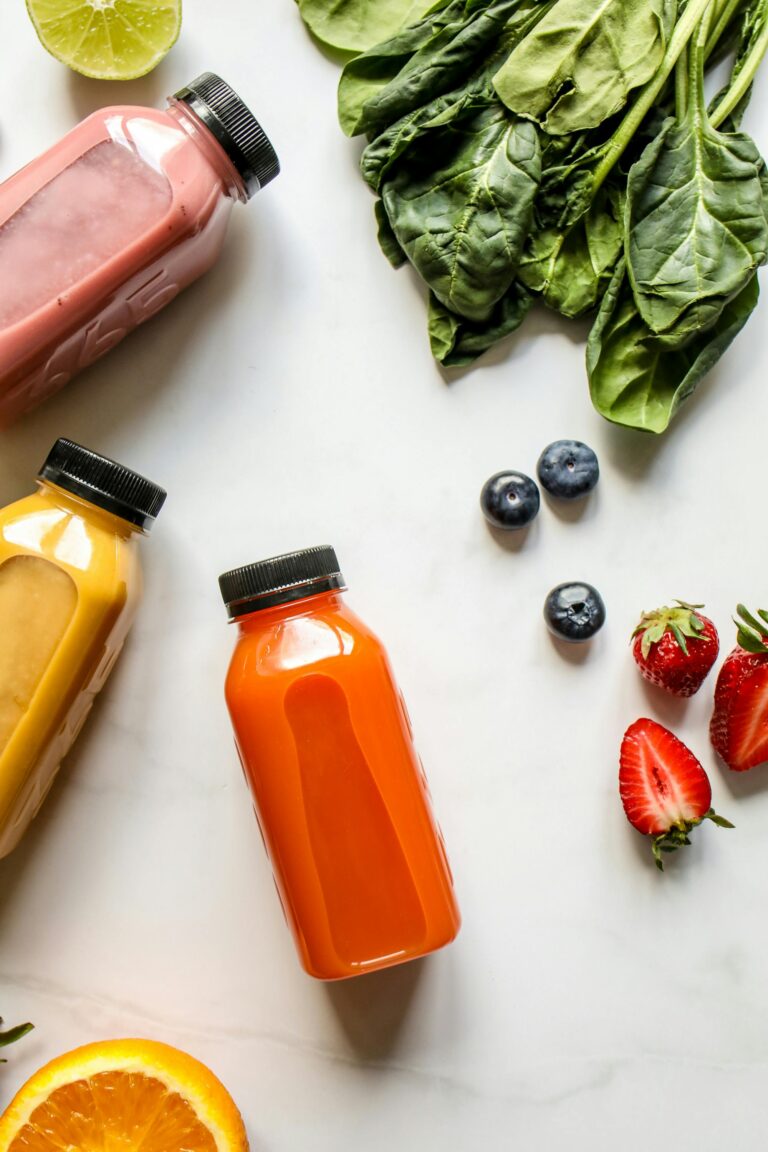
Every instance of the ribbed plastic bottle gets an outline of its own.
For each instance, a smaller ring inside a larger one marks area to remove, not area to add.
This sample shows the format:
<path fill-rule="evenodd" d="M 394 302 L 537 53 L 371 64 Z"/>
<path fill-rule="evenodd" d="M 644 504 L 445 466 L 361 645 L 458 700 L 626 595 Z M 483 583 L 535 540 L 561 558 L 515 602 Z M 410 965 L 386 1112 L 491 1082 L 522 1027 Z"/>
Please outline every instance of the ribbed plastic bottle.
<path fill-rule="evenodd" d="M 50 149 L 0 185 L 0 284 L 9 287 L 0 294 L 0 425 L 9 422 L 63 386 L 77 372 L 108 352 L 137 326 L 156 314 L 213 264 L 221 251 L 233 203 L 248 200 L 279 173 L 278 157 L 256 119 L 235 92 L 217 76 L 207 72 L 170 98 L 167 110 L 117 105 L 90 115 Z"/>
<path fill-rule="evenodd" d="M 142 583 L 137 541 L 148 532 L 167 495 L 162 488 L 129 469 L 63 438 L 56 442 L 40 471 L 37 492 L 0 510 L 0 858 L 15 847 L 42 804 L 62 760 L 76 738 L 96 697 L 118 658 L 139 603 Z"/>
<path fill-rule="evenodd" d="M 443 838 L 433 814 L 426 777 L 413 743 L 409 717 L 382 643 L 344 602 L 344 583 L 334 549 L 320 546 L 229 571 L 219 581 L 230 618 L 237 621 L 238 637 L 226 681 L 226 698 L 244 771 L 284 912 L 305 970 L 327 981 L 363 974 L 431 953 L 453 940 L 459 930 L 460 918 Z"/>

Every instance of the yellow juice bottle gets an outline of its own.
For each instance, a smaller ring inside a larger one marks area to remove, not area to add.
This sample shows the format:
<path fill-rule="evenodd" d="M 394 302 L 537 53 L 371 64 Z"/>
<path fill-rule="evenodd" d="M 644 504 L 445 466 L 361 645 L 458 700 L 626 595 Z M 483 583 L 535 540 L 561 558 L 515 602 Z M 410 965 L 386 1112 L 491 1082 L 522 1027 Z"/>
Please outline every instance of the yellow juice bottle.
<path fill-rule="evenodd" d="M 148 531 L 167 496 L 164 490 L 136 473 L 69 440 L 58 439 L 38 475 L 38 492 L 0 510 L 0 858 L 8 854 L 18 843 L 49 790 L 59 766 L 79 732 L 93 702 L 120 653 L 142 592 L 137 538 Z"/>

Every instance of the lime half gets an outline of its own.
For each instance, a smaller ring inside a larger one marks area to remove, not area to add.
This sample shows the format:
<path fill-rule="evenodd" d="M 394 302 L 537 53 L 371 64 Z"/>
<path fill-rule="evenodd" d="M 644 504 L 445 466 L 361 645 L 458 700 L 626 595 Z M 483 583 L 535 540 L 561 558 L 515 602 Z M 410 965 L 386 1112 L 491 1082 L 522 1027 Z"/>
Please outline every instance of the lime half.
<path fill-rule="evenodd" d="M 181 24 L 181 0 L 27 0 L 28 11 L 43 46 L 56 58 L 80 74 L 97 79 L 127 80 L 147 74 L 163 59 L 177 39 Z"/>

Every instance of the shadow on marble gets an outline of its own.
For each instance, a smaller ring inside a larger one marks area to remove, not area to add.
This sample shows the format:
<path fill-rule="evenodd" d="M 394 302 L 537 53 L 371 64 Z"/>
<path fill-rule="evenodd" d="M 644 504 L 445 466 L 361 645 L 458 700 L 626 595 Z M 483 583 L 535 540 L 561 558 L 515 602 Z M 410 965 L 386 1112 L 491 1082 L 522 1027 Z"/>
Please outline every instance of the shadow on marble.
<path fill-rule="evenodd" d="M 33 858 L 40 853 L 40 845 L 50 833 L 51 827 L 62 818 L 68 786 L 77 776 L 80 757 L 87 757 L 90 740 L 98 737 L 99 714 L 107 702 L 110 690 L 119 692 L 119 674 L 117 668 L 95 700 L 88 718 L 71 751 L 65 758 L 37 815 L 32 821 L 18 846 L 7 856 L 0 860 L 0 941 L 2 941 L 4 915 L 10 912 L 10 906 L 16 900 L 24 900 L 25 875 L 33 866 Z"/>
<path fill-rule="evenodd" d="M 512 366 L 515 360 L 523 357 L 530 346 L 553 335 L 565 337 L 574 345 L 585 345 L 590 327 L 589 322 L 577 320 L 567 322 L 546 307 L 536 304 L 532 309 L 519 329 L 505 338 L 481 355 L 477 361 L 463 367 L 445 368 L 436 363 L 439 374 L 446 385 L 457 384 L 476 371 L 488 366 L 508 364 Z"/>
<path fill-rule="evenodd" d="M 392 968 L 347 980 L 324 985 L 325 989 L 349 1043 L 359 1057 L 365 1061 L 375 1063 L 387 1057 L 395 1046 L 418 987 L 424 976 L 430 958 L 411 961 Z"/>
<path fill-rule="evenodd" d="M 655 874 L 663 880 L 663 875 L 656 866 L 652 853 L 650 838 L 641 834 L 626 821 L 625 834 L 631 843 L 639 864 L 648 870 L 648 875 Z"/>
<path fill-rule="evenodd" d="M 600 500 L 598 488 L 585 498 L 574 500 L 564 500 L 553 497 L 544 490 L 542 494 L 543 498 L 542 504 L 547 513 L 551 513 L 560 521 L 566 523 L 579 523 L 595 519 L 598 513 Z"/>
<path fill-rule="evenodd" d="M 607 422 L 603 452 L 607 454 L 612 464 L 629 478 L 644 483 L 650 474 L 659 463 L 666 449 L 673 444 L 684 427 L 695 429 L 697 422 L 707 423 L 715 419 L 709 400 L 712 391 L 727 374 L 727 369 L 718 363 L 708 374 L 697 388 L 695 394 L 683 405 L 675 416 L 671 426 L 661 434 L 648 433 Z"/>
<path fill-rule="evenodd" d="M 692 837 L 690 845 L 669 853 L 663 854 L 664 871 L 658 868 L 652 853 L 651 837 L 640 834 L 627 823 L 626 833 L 631 839 L 639 864 L 645 869 L 650 884 L 655 881 L 668 887 L 679 884 L 687 884 L 689 876 L 694 876 L 699 862 L 694 858 L 706 849 L 706 838 L 699 834 Z"/>
<path fill-rule="evenodd" d="M 667 442 L 664 435 L 660 436 L 642 432 L 606 422 L 602 455 L 607 457 L 611 464 L 628 478 L 639 483 L 645 482 L 657 464 Z"/>
<path fill-rule="evenodd" d="M 180 86 L 170 78 L 172 70 L 177 73 L 177 69 L 170 66 L 167 57 L 148 75 L 132 80 L 122 82 L 116 87 L 114 81 L 90 79 L 70 70 L 67 75 L 68 93 L 73 110 L 73 121 L 78 121 L 101 109 L 116 105 L 153 107 L 162 108 L 166 107 L 166 97 Z"/>
<path fill-rule="evenodd" d="M 690 706 L 689 698 L 676 697 L 663 689 L 652 684 L 640 676 L 640 686 L 647 704 L 648 714 L 665 726 L 675 731 L 682 723 Z"/>
<path fill-rule="evenodd" d="M 355 56 L 355 52 L 337 48 L 324 42 L 314 35 L 310 29 L 306 24 L 302 24 L 303 30 L 306 38 L 312 46 L 314 50 L 318 51 L 327 61 L 340 69 L 350 60 Z"/>
<path fill-rule="evenodd" d="M 519 553 L 525 549 L 535 547 L 539 539 L 541 531 L 538 516 L 528 525 L 522 529 L 508 530 L 497 528 L 485 521 L 487 530 L 499 546 L 508 552 Z"/>
<path fill-rule="evenodd" d="M 557 654 L 566 662 L 575 666 L 583 665 L 596 656 L 597 651 L 600 646 L 601 639 L 599 635 L 592 639 L 584 642 L 571 642 L 564 640 L 548 631 L 550 641 Z"/>
<path fill-rule="evenodd" d="M 708 771 L 711 777 L 718 773 L 733 800 L 747 799 L 768 790 L 768 764 L 742 772 L 731 771 L 723 761 L 712 751 L 710 764 Z M 730 820 L 738 826 L 738 810 L 721 813 Z"/>

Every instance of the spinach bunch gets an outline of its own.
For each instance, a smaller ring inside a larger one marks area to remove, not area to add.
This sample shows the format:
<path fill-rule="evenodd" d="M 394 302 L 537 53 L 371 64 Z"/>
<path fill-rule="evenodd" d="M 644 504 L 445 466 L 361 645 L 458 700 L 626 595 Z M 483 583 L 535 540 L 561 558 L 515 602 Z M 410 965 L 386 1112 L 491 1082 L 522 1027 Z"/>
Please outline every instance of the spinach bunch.
<path fill-rule="evenodd" d="M 445 366 L 465 365 L 520 326 L 536 299 L 568 318 L 596 314 L 586 353 L 591 396 L 596 408 L 611 421 L 660 433 L 748 319 L 758 299 L 757 270 L 768 258 L 768 174 L 757 147 L 741 127 L 755 74 L 768 48 L 768 0 L 438 0 L 428 8 L 414 0 L 377 4 L 371 0 L 299 0 L 302 13 L 353 28 L 344 47 L 364 48 L 345 65 L 339 87 L 339 119 L 346 134 L 366 136 L 361 172 L 375 194 L 379 243 L 393 266 L 410 262 L 429 288 L 428 330 L 433 354 Z M 730 51 L 730 81 L 708 109 L 704 95 L 705 71 Z M 385 15 L 392 34 L 378 37 Z"/>
<path fill-rule="evenodd" d="M 588 366 L 593 404 L 607 418 L 657 432 L 665 430 L 674 414 L 745 324 L 758 301 L 757 269 L 768 259 L 768 228 L 765 165 L 752 139 L 730 122 L 727 133 L 716 130 L 706 108 L 704 93 L 704 64 L 712 11 L 710 7 L 679 66 L 676 114 L 668 118 L 627 175 L 624 257 L 606 294 L 588 344 Z"/>

